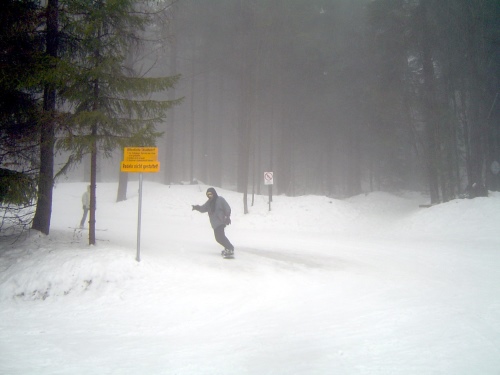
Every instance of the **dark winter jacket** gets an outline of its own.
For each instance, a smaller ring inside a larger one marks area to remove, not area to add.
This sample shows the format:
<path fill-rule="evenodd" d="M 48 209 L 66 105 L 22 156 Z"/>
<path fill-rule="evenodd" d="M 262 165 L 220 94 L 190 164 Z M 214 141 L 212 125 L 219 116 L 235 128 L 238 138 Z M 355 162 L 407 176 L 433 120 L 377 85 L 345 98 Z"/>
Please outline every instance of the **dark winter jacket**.
<path fill-rule="evenodd" d="M 210 188 L 206 191 L 212 193 L 213 197 L 207 201 L 207 202 L 200 206 L 198 205 L 192 207 L 196 210 L 203 213 L 208 212 L 209 217 L 211 225 L 213 229 L 217 228 L 223 225 L 228 225 L 230 222 L 231 209 L 229 205 L 226 200 L 222 196 L 218 196 L 214 188 Z"/>

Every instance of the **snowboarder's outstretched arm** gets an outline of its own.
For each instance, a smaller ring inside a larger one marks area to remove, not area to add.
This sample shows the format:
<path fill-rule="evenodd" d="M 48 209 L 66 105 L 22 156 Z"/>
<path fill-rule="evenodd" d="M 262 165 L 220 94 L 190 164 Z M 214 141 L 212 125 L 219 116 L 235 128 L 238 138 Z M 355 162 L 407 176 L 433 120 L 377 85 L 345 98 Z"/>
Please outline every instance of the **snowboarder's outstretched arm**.
<path fill-rule="evenodd" d="M 208 200 L 206 203 L 200 206 L 201 205 L 192 205 L 192 210 L 194 210 L 198 211 L 202 213 L 204 213 L 208 211 L 208 202 L 209 204 Z"/>

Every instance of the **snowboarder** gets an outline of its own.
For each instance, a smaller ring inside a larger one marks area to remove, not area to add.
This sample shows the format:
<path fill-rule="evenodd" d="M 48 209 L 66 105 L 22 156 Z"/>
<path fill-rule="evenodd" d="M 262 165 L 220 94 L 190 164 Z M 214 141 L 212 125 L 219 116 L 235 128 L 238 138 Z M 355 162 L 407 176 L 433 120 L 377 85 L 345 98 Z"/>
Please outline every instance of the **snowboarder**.
<path fill-rule="evenodd" d="M 208 212 L 209 217 L 212 228 L 213 228 L 216 241 L 224 247 L 222 254 L 223 257 L 232 257 L 234 254 L 234 247 L 225 235 L 225 227 L 231 223 L 230 214 L 231 216 L 231 208 L 225 199 L 217 194 L 216 190 L 212 187 L 207 189 L 206 193 L 208 201 L 202 205 L 192 205 L 192 210 L 196 210 L 202 213 Z"/>
<path fill-rule="evenodd" d="M 89 185 L 88 184 L 86 192 L 83 193 L 82 197 L 83 215 L 80 224 L 80 228 L 84 228 L 84 227 L 88 212 L 90 208 L 90 190 L 91 186 Z"/>

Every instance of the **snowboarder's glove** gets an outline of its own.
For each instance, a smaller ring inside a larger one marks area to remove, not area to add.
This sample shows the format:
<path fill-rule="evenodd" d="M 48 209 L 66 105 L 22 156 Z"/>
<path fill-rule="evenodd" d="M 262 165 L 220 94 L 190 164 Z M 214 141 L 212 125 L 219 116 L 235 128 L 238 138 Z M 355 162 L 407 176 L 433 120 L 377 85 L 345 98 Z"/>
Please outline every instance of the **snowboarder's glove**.
<path fill-rule="evenodd" d="M 200 210 L 200 206 L 198 205 L 192 205 L 192 210 L 196 210 L 199 211 Z"/>
<path fill-rule="evenodd" d="M 224 224 L 226 225 L 230 225 L 231 223 L 231 221 L 230 217 L 225 217 L 224 220 Z"/>

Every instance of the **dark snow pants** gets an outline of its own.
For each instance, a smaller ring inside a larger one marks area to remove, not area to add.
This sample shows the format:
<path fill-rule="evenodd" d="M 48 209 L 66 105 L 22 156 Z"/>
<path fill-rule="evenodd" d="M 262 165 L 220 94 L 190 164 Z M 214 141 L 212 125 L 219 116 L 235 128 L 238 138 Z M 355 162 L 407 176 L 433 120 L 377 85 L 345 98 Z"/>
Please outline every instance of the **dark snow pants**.
<path fill-rule="evenodd" d="M 222 225 L 214 229 L 214 233 L 216 241 L 224 247 L 225 249 L 234 250 L 234 246 L 232 245 L 228 239 L 225 234 L 225 225 Z"/>

